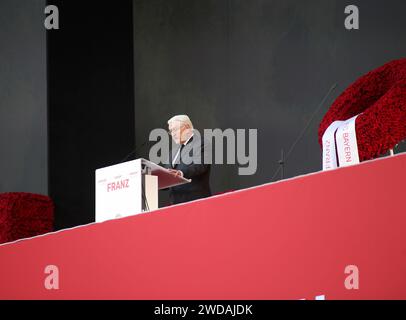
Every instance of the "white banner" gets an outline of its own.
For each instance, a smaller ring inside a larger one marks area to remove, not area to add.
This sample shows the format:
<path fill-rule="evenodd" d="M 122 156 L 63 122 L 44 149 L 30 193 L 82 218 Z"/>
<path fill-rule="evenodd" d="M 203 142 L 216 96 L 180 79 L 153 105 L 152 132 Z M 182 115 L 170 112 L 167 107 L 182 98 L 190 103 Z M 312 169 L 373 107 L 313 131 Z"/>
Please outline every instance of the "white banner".
<path fill-rule="evenodd" d="M 344 167 L 349 166 L 360 163 L 359 158 L 357 140 L 356 135 L 355 122 L 358 115 L 344 122 L 337 130 L 336 135 L 337 152 L 338 156 L 339 167 Z"/>
<path fill-rule="evenodd" d="M 330 170 L 338 168 L 338 161 L 336 153 L 335 135 L 337 128 L 341 126 L 345 121 L 335 121 L 328 127 L 324 134 L 322 138 L 323 148 L 323 170 Z"/>
<path fill-rule="evenodd" d="M 100 222 L 108 220 L 142 213 L 142 179 L 141 160 L 139 159 L 99 169 L 95 171 L 95 189 L 96 201 L 95 205 L 96 211 L 96 222 Z"/>

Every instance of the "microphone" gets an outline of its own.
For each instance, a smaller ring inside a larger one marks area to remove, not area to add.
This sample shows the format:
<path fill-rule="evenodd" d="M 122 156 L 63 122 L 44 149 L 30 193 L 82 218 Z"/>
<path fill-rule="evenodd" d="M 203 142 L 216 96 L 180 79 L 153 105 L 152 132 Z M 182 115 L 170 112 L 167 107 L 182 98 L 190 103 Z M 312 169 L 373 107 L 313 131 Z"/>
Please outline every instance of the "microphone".
<path fill-rule="evenodd" d="M 139 146 L 135 148 L 126 156 L 119 162 L 121 163 L 127 161 L 129 158 L 131 156 L 137 152 L 137 151 L 142 150 L 142 148 L 150 141 L 148 140 L 145 141 Z"/>

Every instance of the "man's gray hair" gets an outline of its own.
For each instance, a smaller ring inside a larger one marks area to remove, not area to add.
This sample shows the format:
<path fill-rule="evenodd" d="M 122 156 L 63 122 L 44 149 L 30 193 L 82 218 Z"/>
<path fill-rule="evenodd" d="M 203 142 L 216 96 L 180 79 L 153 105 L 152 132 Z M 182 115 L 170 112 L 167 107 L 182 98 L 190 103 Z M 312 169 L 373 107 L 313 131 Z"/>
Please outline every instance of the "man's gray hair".
<path fill-rule="evenodd" d="M 177 115 L 168 120 L 168 125 L 173 122 L 181 122 L 179 123 L 187 125 L 192 129 L 193 129 L 193 125 L 190 119 L 187 115 Z"/>

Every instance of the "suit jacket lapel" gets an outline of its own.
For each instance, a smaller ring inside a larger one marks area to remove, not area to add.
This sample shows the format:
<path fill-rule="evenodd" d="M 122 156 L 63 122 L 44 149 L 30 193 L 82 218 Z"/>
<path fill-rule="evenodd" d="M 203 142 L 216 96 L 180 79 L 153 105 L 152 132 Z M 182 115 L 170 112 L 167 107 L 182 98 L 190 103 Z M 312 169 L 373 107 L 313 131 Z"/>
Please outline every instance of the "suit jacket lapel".
<path fill-rule="evenodd" d="M 184 147 L 192 142 L 194 136 L 192 136 L 186 144 L 186 145 L 183 144 L 178 147 L 182 150 L 180 150 L 180 153 L 176 162 L 174 166 L 171 167 L 175 168 L 180 164 L 182 157 L 182 152 L 184 152 Z M 176 151 L 176 153 L 179 149 L 177 147 Z M 172 160 L 173 158 L 176 154 L 175 152 L 175 155 L 173 155 Z"/>

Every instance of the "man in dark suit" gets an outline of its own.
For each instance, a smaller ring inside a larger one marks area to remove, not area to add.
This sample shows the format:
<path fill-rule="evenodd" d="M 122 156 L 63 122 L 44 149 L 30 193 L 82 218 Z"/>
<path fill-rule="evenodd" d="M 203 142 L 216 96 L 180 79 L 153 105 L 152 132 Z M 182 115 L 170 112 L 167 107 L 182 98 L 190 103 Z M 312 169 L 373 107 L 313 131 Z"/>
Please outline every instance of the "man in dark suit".
<path fill-rule="evenodd" d="M 172 118 L 168 121 L 168 126 L 169 132 L 176 145 L 171 151 L 166 166 L 174 175 L 178 175 L 193 180 L 189 183 L 170 188 L 170 200 L 173 205 L 211 196 L 209 180 L 210 174 L 210 164 L 204 164 L 204 157 L 205 153 L 211 152 L 211 145 L 201 137 L 198 133 L 194 131 L 192 123 L 187 115 L 179 115 Z"/>

